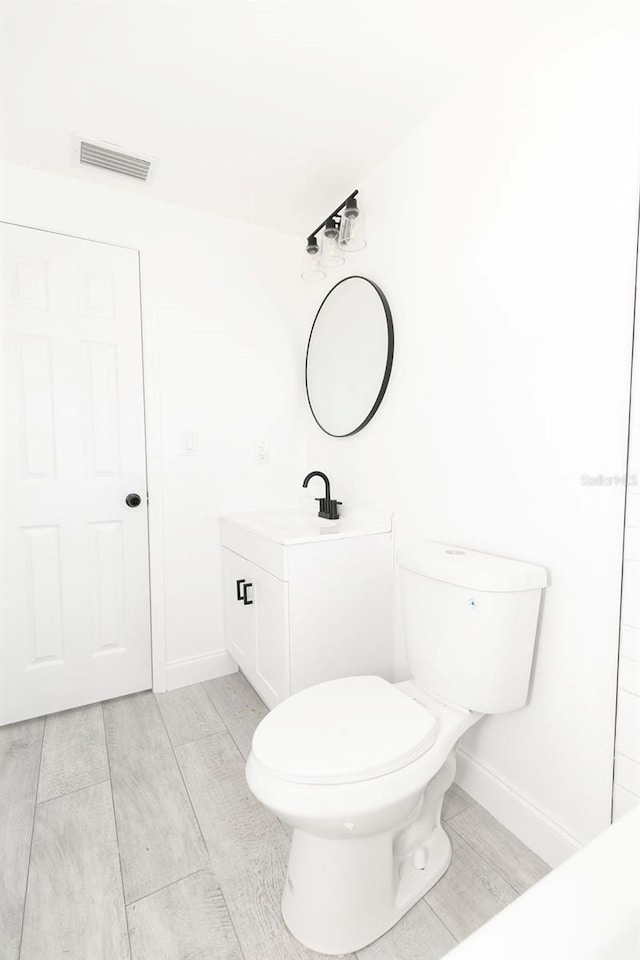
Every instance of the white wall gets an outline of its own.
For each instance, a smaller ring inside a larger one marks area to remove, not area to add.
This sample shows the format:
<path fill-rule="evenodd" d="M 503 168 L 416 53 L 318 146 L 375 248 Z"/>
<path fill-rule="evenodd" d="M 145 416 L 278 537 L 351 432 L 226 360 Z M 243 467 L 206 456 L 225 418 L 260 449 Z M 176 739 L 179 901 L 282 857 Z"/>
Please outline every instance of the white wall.
<path fill-rule="evenodd" d="M 465 737 L 460 768 L 462 782 L 544 857 L 555 862 L 607 825 L 610 813 L 624 488 L 582 486 L 581 475 L 624 473 L 639 180 L 638 122 L 640 57 L 636 42 L 614 33 L 539 59 L 532 67 L 519 54 L 455 93 L 359 187 L 369 218 L 370 246 L 346 266 L 381 283 L 390 301 L 396 329 L 396 357 L 388 393 L 374 421 L 355 438 L 337 440 L 324 436 L 307 415 L 308 466 L 328 471 L 337 497 L 346 502 L 388 505 L 396 512 L 397 542 L 431 538 L 544 564 L 552 577 L 544 602 L 530 704 L 520 712 L 487 719 Z M 324 290 L 303 290 L 308 330 Z M 406 671 L 398 611 L 399 675 Z"/>
<path fill-rule="evenodd" d="M 297 247 L 291 238 L 101 186 L 20 167 L 4 167 L 2 218 L 13 222 L 139 248 L 141 260 L 150 464 L 154 685 L 162 690 L 164 666 L 169 687 L 228 671 L 232 666 L 224 653 L 218 517 L 225 512 L 256 508 L 277 501 L 289 502 L 304 476 L 300 440 L 296 435 L 300 405 L 293 373 L 294 356 L 287 328 L 288 291 L 293 287 L 289 253 Z M 268 464 L 257 464 L 256 440 L 269 440 L 272 458 Z M 184 433 L 196 432 L 199 444 L 194 455 L 183 455 Z"/>
<path fill-rule="evenodd" d="M 640 324 L 638 318 L 640 307 L 640 276 L 637 287 L 633 369 L 630 420 L 627 499 L 626 504 L 620 639 L 613 803 L 613 818 L 617 819 L 640 802 Z"/>

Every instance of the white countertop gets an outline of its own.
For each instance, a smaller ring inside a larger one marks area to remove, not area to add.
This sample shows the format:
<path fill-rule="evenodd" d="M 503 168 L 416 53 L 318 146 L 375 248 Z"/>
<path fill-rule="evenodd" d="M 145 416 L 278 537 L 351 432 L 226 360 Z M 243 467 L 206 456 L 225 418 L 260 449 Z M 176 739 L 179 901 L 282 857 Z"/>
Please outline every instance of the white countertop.
<path fill-rule="evenodd" d="M 330 540 L 335 540 L 386 533 L 390 532 L 392 527 L 392 515 L 383 511 L 364 509 L 351 509 L 344 512 L 337 521 L 328 520 L 297 510 L 260 511 L 227 515 L 222 517 L 222 521 L 240 527 L 266 539 L 284 545 L 291 545 Z"/>

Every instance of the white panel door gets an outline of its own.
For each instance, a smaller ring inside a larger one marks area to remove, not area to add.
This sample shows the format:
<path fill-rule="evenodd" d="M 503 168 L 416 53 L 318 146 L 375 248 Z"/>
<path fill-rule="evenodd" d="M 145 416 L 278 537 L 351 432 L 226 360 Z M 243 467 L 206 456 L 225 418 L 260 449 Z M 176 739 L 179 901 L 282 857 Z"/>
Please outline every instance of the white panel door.
<path fill-rule="evenodd" d="M 151 681 L 148 545 L 141 331 L 138 252 L 12 225 L 2 225 L 4 415 L 3 566 L 2 586 L 4 606 L 0 722 L 7 723 L 149 688 Z M 130 492 L 141 496 L 140 506 L 129 507 L 124 500 Z"/>

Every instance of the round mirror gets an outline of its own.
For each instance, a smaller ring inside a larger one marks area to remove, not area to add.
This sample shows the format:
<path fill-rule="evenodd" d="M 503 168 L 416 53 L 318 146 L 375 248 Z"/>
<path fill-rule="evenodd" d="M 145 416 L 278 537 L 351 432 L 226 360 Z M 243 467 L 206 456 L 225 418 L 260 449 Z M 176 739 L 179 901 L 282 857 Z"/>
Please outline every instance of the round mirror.
<path fill-rule="evenodd" d="M 381 289 L 372 281 L 360 276 L 352 276 L 338 282 L 325 297 L 316 315 L 309 337 L 306 360 L 306 385 L 308 401 L 314 418 L 323 431 L 332 436 L 343 437 L 358 433 L 371 420 L 380 405 L 388 384 L 392 365 L 394 346 L 393 322 L 388 302 Z"/>

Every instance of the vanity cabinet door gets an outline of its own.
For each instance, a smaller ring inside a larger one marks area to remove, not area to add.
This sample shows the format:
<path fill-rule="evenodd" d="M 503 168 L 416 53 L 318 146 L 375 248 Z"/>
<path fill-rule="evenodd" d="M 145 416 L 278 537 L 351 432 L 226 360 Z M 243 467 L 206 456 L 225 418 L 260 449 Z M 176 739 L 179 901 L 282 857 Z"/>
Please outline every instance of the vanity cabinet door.
<path fill-rule="evenodd" d="M 251 579 L 254 586 L 249 591 L 249 596 L 255 600 L 255 671 L 253 682 L 258 692 L 270 708 L 274 706 L 289 695 L 289 643 L 288 584 L 260 568 L 252 564 Z"/>
<path fill-rule="evenodd" d="M 289 695 L 289 615 L 288 584 L 227 548 L 222 549 L 226 648 L 268 707 L 272 708 Z"/>
<path fill-rule="evenodd" d="M 254 629 L 254 605 L 243 601 L 246 595 L 247 602 L 253 599 L 253 587 L 245 586 L 251 582 L 252 565 L 248 560 L 223 547 L 222 554 L 223 588 L 226 643 L 227 649 L 245 673 L 250 673 L 255 660 Z"/>

